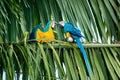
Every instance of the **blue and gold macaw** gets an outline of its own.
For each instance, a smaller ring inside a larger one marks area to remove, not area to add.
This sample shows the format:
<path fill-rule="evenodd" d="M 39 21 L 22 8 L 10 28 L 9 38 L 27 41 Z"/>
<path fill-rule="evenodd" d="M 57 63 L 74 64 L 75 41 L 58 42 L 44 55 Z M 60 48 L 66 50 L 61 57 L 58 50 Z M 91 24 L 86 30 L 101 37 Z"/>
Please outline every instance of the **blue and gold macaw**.
<path fill-rule="evenodd" d="M 77 28 L 74 27 L 71 23 L 67 22 L 66 23 L 63 21 L 59 22 L 58 24 L 62 25 L 60 26 L 64 28 L 64 32 L 67 33 L 67 38 L 69 38 L 68 41 L 73 42 L 71 41 L 75 40 L 77 45 L 81 52 L 85 61 L 86 66 L 89 74 L 90 76 L 92 73 L 92 71 L 89 63 L 88 58 L 83 46 L 81 41 L 80 40 L 81 37 L 85 38 L 81 33 L 81 31 Z M 72 37 L 69 37 L 70 36 Z M 72 40 L 72 38 L 73 38 L 73 39 Z"/>
<path fill-rule="evenodd" d="M 34 39 L 38 41 L 40 41 L 40 39 L 45 39 L 43 38 L 49 39 L 53 39 L 51 40 L 55 39 L 54 34 L 52 28 L 54 27 L 55 23 L 54 21 L 49 21 L 45 27 L 44 28 L 39 25 L 38 25 L 33 29 L 31 34 L 30 35 L 29 40 Z M 41 42 L 49 42 L 49 40 L 41 40 Z"/>

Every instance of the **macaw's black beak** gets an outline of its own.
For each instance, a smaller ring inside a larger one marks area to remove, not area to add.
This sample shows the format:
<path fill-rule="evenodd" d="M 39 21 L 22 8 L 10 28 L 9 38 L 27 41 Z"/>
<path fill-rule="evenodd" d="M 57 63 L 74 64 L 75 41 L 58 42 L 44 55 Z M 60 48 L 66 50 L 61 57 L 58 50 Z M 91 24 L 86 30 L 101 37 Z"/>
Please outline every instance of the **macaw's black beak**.
<path fill-rule="evenodd" d="M 57 22 L 57 26 L 61 28 L 65 27 L 64 26 L 58 23 Z"/>

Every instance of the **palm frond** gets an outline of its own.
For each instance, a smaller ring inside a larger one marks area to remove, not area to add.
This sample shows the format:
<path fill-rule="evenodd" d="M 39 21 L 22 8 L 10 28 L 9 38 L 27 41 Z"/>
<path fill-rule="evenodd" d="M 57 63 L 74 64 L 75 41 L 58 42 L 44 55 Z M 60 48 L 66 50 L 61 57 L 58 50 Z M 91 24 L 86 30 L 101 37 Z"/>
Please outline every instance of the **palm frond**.
<path fill-rule="evenodd" d="M 94 0 L 57 0 L 17 0 L 19 1 L 11 0 L 0 0 L 0 56 L 0 80 L 2 80 L 5 74 L 7 80 L 11 80 L 15 79 L 18 80 L 22 74 L 22 80 L 39 80 L 37 79 L 44 80 L 55 80 L 59 79 L 70 80 L 86 80 L 89 78 L 92 80 L 114 80 L 112 79 L 119 80 L 120 78 L 120 43 L 119 45 L 120 37 L 120 12 L 119 8 L 120 2 L 119 0 L 98 0 L 100 1 Z M 49 20 L 62 21 L 60 20 L 68 21 L 75 25 L 76 27 L 80 28 L 82 32 L 86 38 L 86 43 L 83 43 L 93 72 L 93 76 L 88 76 L 83 58 L 81 54 L 76 45 L 68 42 L 60 41 L 64 39 L 64 31 L 56 26 L 54 30 L 56 39 L 53 44 L 49 43 L 45 44 L 33 42 L 29 43 L 28 41 L 28 37 L 34 27 L 39 24 L 44 27 Z"/>

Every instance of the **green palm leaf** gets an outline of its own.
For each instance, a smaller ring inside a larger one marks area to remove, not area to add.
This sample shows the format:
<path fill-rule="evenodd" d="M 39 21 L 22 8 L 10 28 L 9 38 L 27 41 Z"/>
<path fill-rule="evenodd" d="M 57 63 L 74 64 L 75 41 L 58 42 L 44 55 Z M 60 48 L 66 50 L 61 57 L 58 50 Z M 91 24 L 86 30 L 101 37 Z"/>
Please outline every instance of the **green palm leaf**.
<path fill-rule="evenodd" d="M 56 80 L 60 79 L 67 80 L 85 80 L 89 79 L 94 80 L 120 80 L 120 43 L 119 45 L 120 37 L 120 12 L 119 8 L 120 2 L 119 0 L 98 0 L 100 1 L 94 0 L 52 0 L 17 0 L 19 1 L 11 0 L 0 0 L 0 57 L 0 80 L 2 80 L 6 75 L 6 80 L 14 80 L 14 79 L 18 80 L 22 74 L 22 80 Z M 93 72 L 93 76 L 89 76 L 86 70 L 85 64 L 82 56 L 76 45 L 73 43 L 69 43 L 61 40 L 65 39 L 63 30 L 56 26 L 55 27 L 54 32 L 56 40 L 51 41 L 54 43 L 46 43 L 46 44 L 38 42 L 33 42 L 28 40 L 30 34 L 33 28 L 37 25 L 45 26 L 47 22 L 52 20 L 59 21 L 63 20 L 71 22 L 76 27 L 80 28 L 83 34 L 86 38 L 86 43 L 82 43 L 88 56 L 89 61 Z M 5 74 L 5 76 L 2 75 Z"/>

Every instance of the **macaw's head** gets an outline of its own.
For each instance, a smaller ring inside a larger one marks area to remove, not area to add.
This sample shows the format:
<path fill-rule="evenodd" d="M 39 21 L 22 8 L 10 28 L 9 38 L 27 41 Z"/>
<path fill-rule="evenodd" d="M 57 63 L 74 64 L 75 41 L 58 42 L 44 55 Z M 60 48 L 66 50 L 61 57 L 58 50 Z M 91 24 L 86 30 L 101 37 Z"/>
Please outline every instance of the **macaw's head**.
<path fill-rule="evenodd" d="M 52 21 L 51 23 L 52 27 L 53 29 L 57 23 L 56 21 Z"/>
<path fill-rule="evenodd" d="M 58 23 L 59 27 L 62 27 L 63 28 L 65 24 L 65 21 L 61 21 L 59 22 Z"/>

